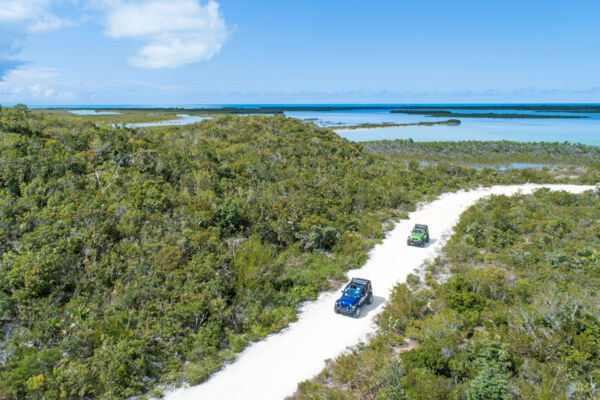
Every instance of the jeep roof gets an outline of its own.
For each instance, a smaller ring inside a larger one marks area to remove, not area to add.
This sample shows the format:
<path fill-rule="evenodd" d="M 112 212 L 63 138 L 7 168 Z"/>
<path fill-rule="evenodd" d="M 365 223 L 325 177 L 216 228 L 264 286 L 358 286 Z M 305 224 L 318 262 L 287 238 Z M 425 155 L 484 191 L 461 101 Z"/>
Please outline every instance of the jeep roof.
<path fill-rule="evenodd" d="M 359 278 L 352 278 L 349 284 L 356 284 L 360 285 L 367 286 L 371 283 L 370 280 Z"/>

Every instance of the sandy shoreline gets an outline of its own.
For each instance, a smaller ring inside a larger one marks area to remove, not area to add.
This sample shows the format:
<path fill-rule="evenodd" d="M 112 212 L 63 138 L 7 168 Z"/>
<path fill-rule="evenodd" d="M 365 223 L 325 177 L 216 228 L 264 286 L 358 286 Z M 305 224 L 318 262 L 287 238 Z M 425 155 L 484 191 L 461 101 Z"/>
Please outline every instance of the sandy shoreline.
<path fill-rule="evenodd" d="M 301 307 L 298 320 L 285 329 L 249 346 L 239 355 L 236 361 L 217 372 L 203 384 L 166 393 L 165 400 L 280 400 L 292 394 L 300 381 L 311 378 L 322 370 L 326 359 L 335 357 L 348 347 L 356 344 L 375 331 L 374 316 L 382 310 L 383 303 L 396 283 L 405 281 L 407 275 L 438 254 L 460 216 L 465 210 L 479 199 L 494 194 L 530 193 L 542 187 L 578 193 L 595 188 L 595 186 L 571 185 L 547 185 L 528 184 L 524 185 L 497 186 L 444 194 L 434 201 L 424 205 L 409 215 L 409 219 L 399 221 L 382 242 L 374 247 L 369 254 L 369 259 L 361 268 L 349 271 L 346 276 L 367 278 L 373 282 L 374 296 L 373 304 L 364 309 L 359 319 L 333 314 L 334 301 L 339 295 L 338 291 L 321 293 L 317 300 L 306 303 Z M 407 247 L 406 240 L 407 234 L 416 222 L 430 225 L 431 242 L 427 248 Z"/>

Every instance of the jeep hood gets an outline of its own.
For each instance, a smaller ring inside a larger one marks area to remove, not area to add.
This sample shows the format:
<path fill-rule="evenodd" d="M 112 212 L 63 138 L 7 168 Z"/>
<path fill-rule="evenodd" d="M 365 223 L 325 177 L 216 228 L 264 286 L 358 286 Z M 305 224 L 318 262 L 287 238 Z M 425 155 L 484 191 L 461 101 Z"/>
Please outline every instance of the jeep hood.
<path fill-rule="evenodd" d="M 359 299 L 346 296 L 342 296 L 339 300 L 338 298 L 339 305 L 340 304 L 346 305 L 351 307 L 356 303 L 357 303 Z"/>
<path fill-rule="evenodd" d="M 409 238 L 410 240 L 415 241 L 419 241 L 425 236 L 422 234 L 411 234 Z"/>

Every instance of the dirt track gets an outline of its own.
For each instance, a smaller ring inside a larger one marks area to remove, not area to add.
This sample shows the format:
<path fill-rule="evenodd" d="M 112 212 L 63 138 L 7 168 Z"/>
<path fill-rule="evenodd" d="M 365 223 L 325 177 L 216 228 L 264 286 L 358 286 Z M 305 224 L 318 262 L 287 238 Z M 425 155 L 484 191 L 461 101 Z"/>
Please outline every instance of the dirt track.
<path fill-rule="evenodd" d="M 316 301 L 308 302 L 302 306 L 298 321 L 279 333 L 271 335 L 264 340 L 253 344 L 240 354 L 237 360 L 216 373 L 203 384 L 168 393 L 165 398 L 169 400 L 280 400 L 292 394 L 300 381 L 311 378 L 323 368 L 326 359 L 335 357 L 348 347 L 357 344 L 375 330 L 373 318 L 380 311 L 385 300 L 396 283 L 405 281 L 407 275 L 438 254 L 446 239 L 450 235 L 462 212 L 479 199 L 492 194 L 513 194 L 518 192 L 529 193 L 542 187 L 579 193 L 596 187 L 590 186 L 566 185 L 528 185 L 498 186 L 465 192 L 444 194 L 431 203 L 425 205 L 409 215 L 409 220 L 401 220 L 382 242 L 371 250 L 368 261 L 360 269 L 348 271 L 348 277 L 360 277 L 369 279 L 373 282 L 374 296 L 373 304 L 364 308 L 359 319 L 333 314 L 334 300 L 339 297 L 339 291 L 322 293 Z M 431 240 L 426 249 L 406 246 L 406 238 L 414 223 L 429 224 Z"/>

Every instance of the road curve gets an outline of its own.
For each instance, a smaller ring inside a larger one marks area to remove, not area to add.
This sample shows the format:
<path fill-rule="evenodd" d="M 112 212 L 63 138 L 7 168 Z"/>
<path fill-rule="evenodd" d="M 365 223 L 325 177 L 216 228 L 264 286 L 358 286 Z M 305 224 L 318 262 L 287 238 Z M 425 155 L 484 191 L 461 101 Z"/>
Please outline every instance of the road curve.
<path fill-rule="evenodd" d="M 327 359 L 336 357 L 348 347 L 356 344 L 376 329 L 373 319 L 380 311 L 392 288 L 398 282 L 404 282 L 408 274 L 428 260 L 432 260 L 442 247 L 462 213 L 479 199 L 494 194 L 512 195 L 518 192 L 530 193 L 544 186 L 552 190 L 564 190 L 574 193 L 580 193 L 596 187 L 579 185 L 545 185 L 528 184 L 524 185 L 497 186 L 453 193 L 448 193 L 410 213 L 409 219 L 398 222 L 381 243 L 371 250 L 368 261 L 360 268 L 348 272 L 347 277 L 363 277 L 373 281 L 374 303 L 362 310 L 360 318 L 356 319 L 333 313 L 334 300 L 339 296 L 339 291 L 322 293 L 315 301 L 307 302 L 301 307 L 298 320 L 287 328 L 247 347 L 232 364 L 227 365 L 202 384 L 166 393 L 165 400 L 281 400 L 290 395 L 296 390 L 298 382 L 312 377 L 321 371 Z M 406 238 L 414 223 L 429 224 L 431 241 L 426 248 L 407 247 Z"/>

